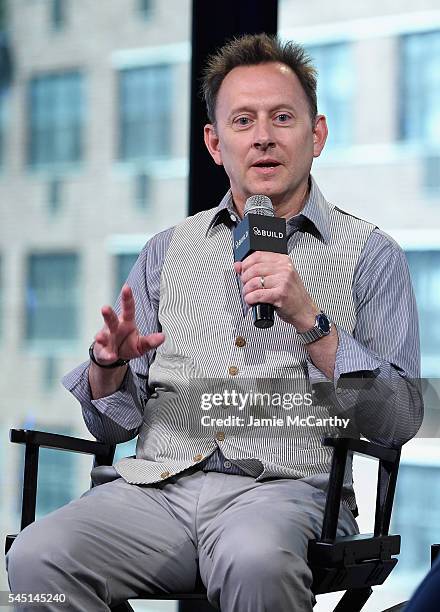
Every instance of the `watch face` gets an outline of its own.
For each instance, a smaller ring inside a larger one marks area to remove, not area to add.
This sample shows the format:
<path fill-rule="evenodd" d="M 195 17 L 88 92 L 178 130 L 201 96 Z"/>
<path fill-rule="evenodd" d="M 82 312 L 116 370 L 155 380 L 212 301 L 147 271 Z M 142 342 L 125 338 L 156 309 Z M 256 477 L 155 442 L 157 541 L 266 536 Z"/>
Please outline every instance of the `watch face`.
<path fill-rule="evenodd" d="M 330 323 L 326 315 L 322 313 L 317 316 L 317 323 L 319 328 L 324 334 L 328 334 L 330 330 Z"/>

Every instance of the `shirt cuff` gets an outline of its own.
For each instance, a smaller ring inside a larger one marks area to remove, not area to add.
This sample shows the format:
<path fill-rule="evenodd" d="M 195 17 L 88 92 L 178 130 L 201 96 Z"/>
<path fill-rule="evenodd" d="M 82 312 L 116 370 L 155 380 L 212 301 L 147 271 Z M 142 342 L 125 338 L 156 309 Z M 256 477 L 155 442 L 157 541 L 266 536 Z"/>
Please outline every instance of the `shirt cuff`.
<path fill-rule="evenodd" d="M 366 347 L 361 344 L 343 329 L 338 326 L 337 329 L 339 341 L 335 359 L 334 378 L 334 384 L 336 388 L 340 378 L 348 374 L 358 373 L 360 378 L 374 378 L 378 375 L 380 370 L 386 363 Z"/>
<path fill-rule="evenodd" d="M 372 378 L 376 377 L 380 370 L 387 364 L 359 342 L 339 326 L 335 326 L 338 334 L 338 346 L 335 358 L 334 376 L 332 382 L 327 378 L 324 373 L 315 366 L 309 356 L 307 358 L 307 365 L 310 384 L 315 385 L 321 383 L 333 383 L 335 389 L 337 388 L 340 378 L 350 374 L 359 373 L 359 378 Z"/>
<path fill-rule="evenodd" d="M 142 416 L 143 408 L 140 389 L 137 384 L 137 376 L 134 375 L 129 364 L 125 377 L 120 388 L 114 393 L 110 395 L 96 400 L 92 399 L 88 374 L 89 362 L 84 362 L 63 378 L 62 383 L 73 395 L 80 403 L 84 409 L 92 410 L 97 410 L 100 414 L 104 415 L 125 429 L 130 430 L 138 428 L 142 423 Z"/>

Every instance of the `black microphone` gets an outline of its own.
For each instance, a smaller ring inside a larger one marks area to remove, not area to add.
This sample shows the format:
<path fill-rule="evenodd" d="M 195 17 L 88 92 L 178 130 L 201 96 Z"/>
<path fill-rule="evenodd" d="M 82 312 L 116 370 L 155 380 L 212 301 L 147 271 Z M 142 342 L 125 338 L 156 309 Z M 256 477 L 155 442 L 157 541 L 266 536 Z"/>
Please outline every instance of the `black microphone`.
<path fill-rule="evenodd" d="M 234 249 L 234 261 L 242 261 L 254 251 L 274 252 L 287 255 L 287 241 L 286 222 L 284 218 L 275 217 L 272 203 L 269 197 L 264 195 L 253 195 L 247 199 L 244 209 L 244 219 L 233 229 Z M 258 303 L 252 307 L 254 325 L 259 328 L 271 328 L 274 322 L 274 308 L 273 304 Z"/>

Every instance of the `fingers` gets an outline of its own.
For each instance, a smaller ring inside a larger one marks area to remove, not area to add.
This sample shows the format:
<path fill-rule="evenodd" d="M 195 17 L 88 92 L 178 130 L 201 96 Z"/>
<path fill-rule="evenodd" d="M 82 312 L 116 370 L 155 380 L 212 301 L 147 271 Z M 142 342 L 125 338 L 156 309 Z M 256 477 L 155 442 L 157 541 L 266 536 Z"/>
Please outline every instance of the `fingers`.
<path fill-rule="evenodd" d="M 250 279 L 264 277 L 275 274 L 284 274 L 288 275 L 295 271 L 291 259 L 286 255 L 263 252 L 255 252 L 244 260 L 241 266 L 240 277 L 243 285 L 249 281 Z"/>
<path fill-rule="evenodd" d="M 111 363 L 117 360 L 117 355 L 115 351 L 114 343 L 111 341 L 112 339 L 109 332 L 104 329 L 98 332 L 95 337 L 94 342 L 94 346 L 93 351 L 96 359 L 101 363 Z"/>
<path fill-rule="evenodd" d="M 266 303 L 273 304 L 276 308 L 282 303 L 284 294 L 287 293 L 287 288 L 294 282 L 295 270 L 290 258 L 286 255 L 259 251 L 252 254 L 243 261 L 240 267 L 234 264 L 235 271 L 240 274 L 244 300 L 250 306 L 259 303 Z"/>
<path fill-rule="evenodd" d="M 165 339 L 165 335 L 162 333 L 153 333 L 146 336 L 139 336 L 138 343 L 138 349 L 140 356 L 151 350 L 158 347 L 163 343 Z"/>
<path fill-rule="evenodd" d="M 132 322 L 135 318 L 135 303 L 132 291 L 130 287 L 125 283 L 121 292 L 121 317 L 123 321 L 127 321 Z"/>
<path fill-rule="evenodd" d="M 164 333 L 155 333 L 144 336 L 140 336 L 135 324 L 135 302 L 131 288 L 126 283 L 121 290 L 121 313 L 120 318 L 110 306 L 104 306 L 101 310 L 105 325 L 95 336 L 95 357 L 104 363 L 115 361 L 119 358 L 128 359 L 138 358 L 147 352 L 160 346 L 163 342 L 165 338 Z"/>
<path fill-rule="evenodd" d="M 262 251 L 255 251 L 241 262 L 242 263 L 243 271 L 245 271 L 250 267 L 256 264 L 265 263 L 274 264 L 282 262 L 291 263 L 291 260 L 289 256 L 284 254 Z"/>
<path fill-rule="evenodd" d="M 239 275 L 241 274 L 242 270 L 242 262 L 235 262 L 234 265 L 235 272 Z"/>
<path fill-rule="evenodd" d="M 245 296 L 256 291 L 262 292 L 266 292 L 278 285 L 277 284 L 278 280 L 276 275 L 264 275 L 260 276 L 251 277 L 247 282 L 243 284 L 243 295 Z"/>
<path fill-rule="evenodd" d="M 254 290 L 249 292 L 244 295 L 245 302 L 250 306 L 258 303 L 262 303 L 271 304 L 277 307 L 278 297 L 278 293 L 275 289 L 271 290 L 265 289 L 260 289 L 258 290 Z"/>
<path fill-rule="evenodd" d="M 103 306 L 101 310 L 102 315 L 105 323 L 110 333 L 116 333 L 118 329 L 119 325 L 119 319 L 117 315 L 114 311 L 110 306 Z"/>
<path fill-rule="evenodd" d="M 107 347 L 101 348 L 99 346 L 96 342 L 93 350 L 95 358 L 99 363 L 106 364 L 112 363 L 117 361 L 118 357 L 117 353 L 113 350 L 111 350 Z"/>
<path fill-rule="evenodd" d="M 109 345 L 110 340 L 109 333 L 105 330 L 103 329 L 98 332 L 95 337 L 94 341 L 99 344 L 103 347 L 105 347 Z"/>
<path fill-rule="evenodd" d="M 260 285 L 260 279 L 264 278 L 265 287 L 267 287 L 267 281 L 270 276 L 280 271 L 278 267 L 271 266 L 266 264 L 257 264 L 252 266 L 245 271 L 243 271 L 240 277 L 241 281 L 244 286 L 250 282 L 254 282 L 258 285 Z"/>

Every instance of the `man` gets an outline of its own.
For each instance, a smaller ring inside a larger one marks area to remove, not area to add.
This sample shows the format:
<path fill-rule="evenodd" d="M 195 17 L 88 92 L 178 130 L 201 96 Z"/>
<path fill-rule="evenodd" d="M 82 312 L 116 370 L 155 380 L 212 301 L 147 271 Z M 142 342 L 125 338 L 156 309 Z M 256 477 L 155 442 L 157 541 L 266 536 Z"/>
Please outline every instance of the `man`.
<path fill-rule="evenodd" d="M 363 435 L 386 444 L 401 445 L 418 431 L 423 407 L 414 381 L 420 373 L 416 308 L 403 253 L 393 241 L 370 224 L 352 217 L 326 202 L 310 174 L 313 158 L 320 155 L 328 135 L 325 117 L 316 113 L 316 75 L 303 49 L 259 34 L 232 41 L 210 59 L 203 82 L 210 122 L 205 128 L 205 143 L 216 164 L 224 165 L 232 188 L 217 208 L 205 211 L 154 237 L 144 248 L 121 293 L 118 314 L 107 306 L 102 309 L 104 324 L 90 350 L 90 360 L 65 377 L 64 384 L 81 402 L 86 425 L 97 439 L 118 443 L 138 436 L 136 458 L 123 459 L 115 467 L 121 478 L 88 491 L 84 496 L 22 531 L 7 557 L 12 591 L 66 592 L 72 610 L 109 610 L 108 605 L 148 590 L 183 591 L 194 588 L 198 566 L 210 601 L 224 612 L 259 612 L 267 609 L 305 611 L 312 610 L 311 573 L 306 561 L 308 540 L 320 534 L 331 453 L 319 443 L 331 416 L 346 417 Z M 245 201 L 256 193 L 270 197 L 277 217 L 287 218 L 289 255 L 255 252 L 242 262 L 233 263 L 231 230 L 243 215 Z M 319 418 L 323 426 L 307 430 L 254 426 L 260 415 L 279 417 L 285 406 L 238 405 L 231 401 L 235 384 L 245 390 L 300 390 L 294 414 Z M 348 468 L 338 533 L 356 533 L 355 505 Z M 273 303 L 277 314 L 274 327 L 262 330 L 254 327 L 249 307 L 257 303 Z M 241 409 L 250 421 L 244 429 L 236 419 L 230 427 L 221 415 L 239 418 Z M 220 386 L 230 389 L 219 403 L 212 391 Z M 203 410 L 214 416 L 205 427 Z"/>

